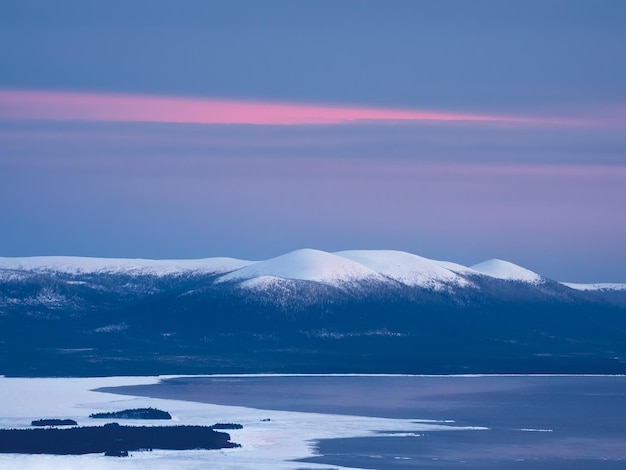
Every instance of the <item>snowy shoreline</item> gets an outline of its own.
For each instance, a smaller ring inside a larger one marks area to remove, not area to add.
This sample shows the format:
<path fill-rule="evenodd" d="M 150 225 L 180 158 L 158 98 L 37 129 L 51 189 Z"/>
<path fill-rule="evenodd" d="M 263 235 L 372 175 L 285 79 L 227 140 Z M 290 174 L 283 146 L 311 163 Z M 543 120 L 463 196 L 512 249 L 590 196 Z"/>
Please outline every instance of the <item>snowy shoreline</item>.
<path fill-rule="evenodd" d="M 93 412 L 112 411 L 128 408 L 153 407 L 166 410 L 172 414 L 172 425 L 210 425 L 219 422 L 235 422 L 244 425 L 242 430 L 228 430 L 232 441 L 241 444 L 242 448 L 214 450 L 134 452 L 132 458 L 105 457 L 100 454 L 69 456 L 19 454 L 0 454 L 0 468 L 49 469 L 129 469 L 144 468 L 163 469 L 175 467 L 184 470 L 204 469 L 208 464 L 221 469 L 288 469 L 301 468 L 303 464 L 293 461 L 315 456 L 315 442 L 322 439 L 377 436 L 381 433 L 399 431 L 414 433 L 417 439 L 419 432 L 429 431 L 480 430 L 487 428 L 457 426 L 448 421 L 421 420 L 417 417 L 409 419 L 395 419 L 299 412 L 263 410 L 238 406 L 229 406 L 183 401 L 119 395 L 113 393 L 93 391 L 98 388 L 108 387 L 157 384 L 164 379 L 190 376 L 156 376 L 152 377 L 52 378 L 18 378 L 0 377 L 0 428 L 29 428 L 32 420 L 42 418 L 72 418 L 81 426 L 95 424 L 88 416 Z M 306 463 L 307 468 L 330 469 L 342 468 L 334 465 Z M 213 375 L 201 377 L 239 377 L 252 375 Z M 147 420 L 143 425 L 163 425 L 163 422 Z M 126 425 L 129 420 L 114 420 Z"/>

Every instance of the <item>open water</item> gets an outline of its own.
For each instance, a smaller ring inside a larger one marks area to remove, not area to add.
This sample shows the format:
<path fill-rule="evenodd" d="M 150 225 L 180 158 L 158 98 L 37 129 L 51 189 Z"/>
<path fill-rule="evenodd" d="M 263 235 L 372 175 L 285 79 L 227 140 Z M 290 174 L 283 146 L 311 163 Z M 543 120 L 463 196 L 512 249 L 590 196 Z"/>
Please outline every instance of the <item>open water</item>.
<path fill-rule="evenodd" d="M 114 388 L 115 392 L 146 396 L 266 409 L 411 419 L 449 420 L 460 426 L 487 427 L 487 430 L 436 431 L 410 435 L 398 429 L 398 436 L 335 439 L 316 442 L 319 455 L 294 464 L 294 468 L 307 468 L 307 461 L 351 467 L 381 469 L 422 469 L 609 470 L 626 469 L 626 376 L 511 376 L 225 376 L 174 378 L 155 385 Z"/>

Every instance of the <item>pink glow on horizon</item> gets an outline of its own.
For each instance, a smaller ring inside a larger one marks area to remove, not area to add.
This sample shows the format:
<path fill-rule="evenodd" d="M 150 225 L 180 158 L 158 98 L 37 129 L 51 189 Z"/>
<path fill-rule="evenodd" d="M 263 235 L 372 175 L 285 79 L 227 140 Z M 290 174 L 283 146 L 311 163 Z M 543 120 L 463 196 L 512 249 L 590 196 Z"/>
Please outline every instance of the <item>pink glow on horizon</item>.
<path fill-rule="evenodd" d="M 121 94 L 68 92 L 28 91 L 0 90 L 0 119 L 79 120 L 121 122 L 155 122 L 209 124 L 292 125 L 321 124 L 340 124 L 361 121 L 444 121 L 529 124 L 555 124 L 580 125 L 581 122 L 535 117 L 518 117 L 418 110 L 399 110 L 358 107 L 293 104 L 201 98 L 187 98 Z"/>

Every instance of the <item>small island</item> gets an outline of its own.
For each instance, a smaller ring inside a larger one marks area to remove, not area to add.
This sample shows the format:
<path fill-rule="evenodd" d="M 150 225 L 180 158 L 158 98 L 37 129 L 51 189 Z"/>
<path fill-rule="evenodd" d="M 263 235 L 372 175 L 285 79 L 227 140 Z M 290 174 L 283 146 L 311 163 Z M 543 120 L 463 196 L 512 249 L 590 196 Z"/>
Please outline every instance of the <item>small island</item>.
<path fill-rule="evenodd" d="M 108 412 L 94 413 L 89 415 L 90 418 L 103 419 L 125 419 L 146 420 L 150 419 L 157 420 L 171 420 L 172 418 L 168 412 L 153 408 L 139 408 L 135 409 L 129 409 L 113 412 Z"/>
<path fill-rule="evenodd" d="M 211 426 L 212 429 L 228 430 L 232 430 L 243 429 L 243 427 L 241 424 L 231 423 L 217 423 Z"/>
<path fill-rule="evenodd" d="M 37 420 L 33 420 L 31 423 L 31 426 L 39 427 L 54 426 L 75 426 L 78 424 L 75 420 L 69 419 L 41 419 Z"/>
<path fill-rule="evenodd" d="M 0 453 L 13 453 L 75 455 L 94 453 L 103 453 L 109 456 L 127 456 L 129 452 L 157 449 L 171 450 L 216 449 L 240 447 L 240 445 L 230 441 L 230 434 L 213 430 L 211 426 L 123 426 L 116 423 L 109 423 L 103 426 L 79 427 L 61 429 L 53 427 L 41 429 L 0 429 Z"/>

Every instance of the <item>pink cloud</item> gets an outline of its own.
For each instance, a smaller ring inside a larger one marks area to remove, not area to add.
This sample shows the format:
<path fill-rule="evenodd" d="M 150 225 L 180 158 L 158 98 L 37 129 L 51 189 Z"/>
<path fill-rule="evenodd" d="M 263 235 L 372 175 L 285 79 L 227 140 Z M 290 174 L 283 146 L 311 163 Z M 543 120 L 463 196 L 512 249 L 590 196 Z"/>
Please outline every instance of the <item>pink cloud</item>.
<path fill-rule="evenodd" d="M 68 92 L 0 90 L 0 119 L 88 120 L 92 121 L 150 122 L 214 124 L 289 125 L 322 124 L 338 124 L 369 120 L 382 121 L 437 121 L 536 124 L 574 124 L 569 121 L 533 117 L 502 116 L 455 112 L 443 112 L 420 110 L 405 110 L 359 107 L 315 105 L 228 100 L 204 98 L 189 98 L 120 94 Z"/>

